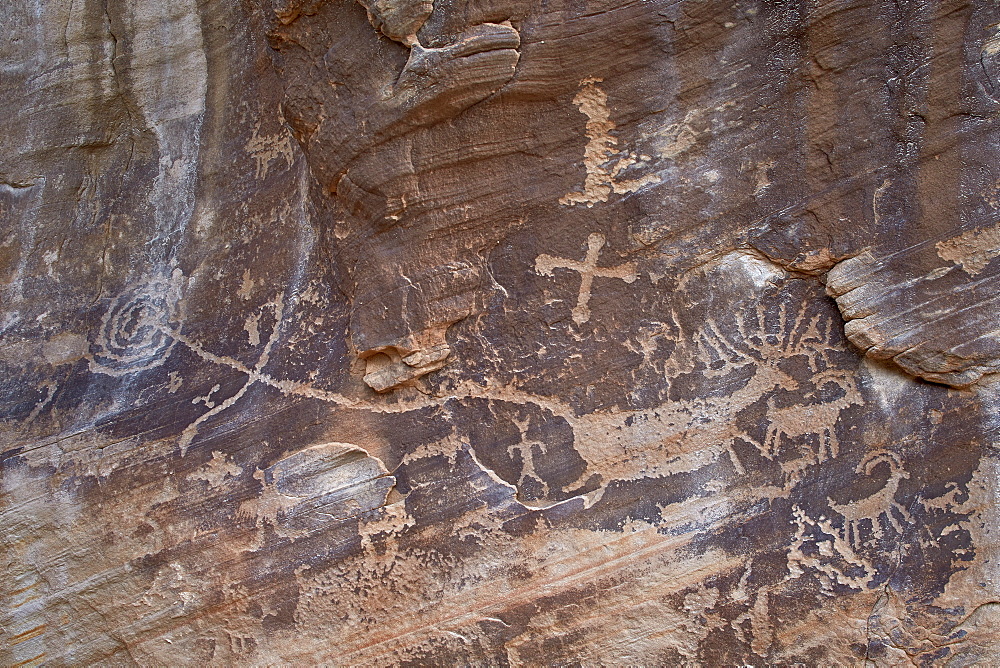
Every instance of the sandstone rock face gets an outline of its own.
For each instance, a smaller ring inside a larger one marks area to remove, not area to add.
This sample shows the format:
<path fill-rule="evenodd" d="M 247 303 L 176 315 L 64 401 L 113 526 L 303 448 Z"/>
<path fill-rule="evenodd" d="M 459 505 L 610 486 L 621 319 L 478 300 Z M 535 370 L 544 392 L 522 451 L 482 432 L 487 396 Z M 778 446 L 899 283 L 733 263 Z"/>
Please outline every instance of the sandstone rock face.
<path fill-rule="evenodd" d="M 0 663 L 7 665 L 745 665 L 990 665 L 1000 654 L 1000 460 L 996 449 L 1000 420 L 1000 11 L 994 2 L 511 0 L 170 0 L 15 0 L 0 16 L 6 131 L 0 137 L 0 353 L 2 582 Z"/>

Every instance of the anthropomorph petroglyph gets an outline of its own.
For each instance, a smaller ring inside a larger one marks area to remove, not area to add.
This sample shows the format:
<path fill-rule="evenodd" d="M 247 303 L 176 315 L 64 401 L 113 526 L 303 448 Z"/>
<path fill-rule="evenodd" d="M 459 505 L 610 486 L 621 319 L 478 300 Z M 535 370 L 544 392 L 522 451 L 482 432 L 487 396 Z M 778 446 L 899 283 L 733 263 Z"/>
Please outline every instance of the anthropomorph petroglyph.
<path fill-rule="evenodd" d="M 581 87 L 573 101 L 580 111 L 587 116 L 586 133 L 588 140 L 584 152 L 584 165 L 587 173 L 582 191 L 565 194 L 559 201 L 563 205 L 585 204 L 590 207 L 597 203 L 607 201 L 611 193 L 622 194 L 636 191 L 645 186 L 658 181 L 654 174 L 635 179 L 619 179 L 620 172 L 644 159 L 632 153 L 623 153 L 616 149 L 619 140 L 610 133 L 617 127 L 611 119 L 606 92 L 596 85 L 603 80 L 596 78 L 589 78 L 581 81 Z"/>
<path fill-rule="evenodd" d="M 588 249 L 584 261 L 578 261 L 555 257 L 545 254 L 540 255 L 536 258 L 535 271 L 544 276 L 552 276 L 555 269 L 567 269 L 578 272 L 582 278 L 577 303 L 572 312 L 573 320 L 579 325 L 587 322 L 590 317 L 589 303 L 594 277 L 619 279 L 631 285 L 638 277 L 634 265 L 630 263 L 610 268 L 597 267 L 598 258 L 606 240 L 604 236 L 598 233 L 589 235 L 587 243 Z"/>

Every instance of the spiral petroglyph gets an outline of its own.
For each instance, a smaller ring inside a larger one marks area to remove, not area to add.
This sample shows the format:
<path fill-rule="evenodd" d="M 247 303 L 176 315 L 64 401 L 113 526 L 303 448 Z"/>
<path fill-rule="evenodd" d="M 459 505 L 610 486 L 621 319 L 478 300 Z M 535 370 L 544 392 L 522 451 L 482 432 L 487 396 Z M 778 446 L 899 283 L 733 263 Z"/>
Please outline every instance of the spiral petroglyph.
<path fill-rule="evenodd" d="M 163 364 L 169 356 L 176 342 L 174 332 L 180 319 L 180 296 L 183 278 L 178 270 L 168 279 L 155 279 L 121 295 L 114 301 L 103 317 L 96 341 L 91 347 L 90 367 L 93 372 L 113 376 L 121 376 L 151 369 Z"/>

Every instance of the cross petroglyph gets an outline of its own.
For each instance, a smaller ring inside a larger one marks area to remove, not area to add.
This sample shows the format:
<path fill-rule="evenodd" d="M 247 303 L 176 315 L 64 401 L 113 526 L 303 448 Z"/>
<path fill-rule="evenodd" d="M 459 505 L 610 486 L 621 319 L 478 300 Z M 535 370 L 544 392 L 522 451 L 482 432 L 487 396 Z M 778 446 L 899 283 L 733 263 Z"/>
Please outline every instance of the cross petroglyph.
<path fill-rule="evenodd" d="M 572 319 L 579 325 L 587 322 L 590 317 L 589 303 L 594 277 L 619 279 L 629 284 L 633 283 L 638 277 L 633 264 L 629 263 L 610 268 L 598 267 L 597 263 L 600 253 L 606 241 L 605 237 L 597 232 L 588 237 L 587 243 L 588 249 L 585 258 L 582 262 L 543 254 L 537 257 L 535 263 L 535 271 L 544 276 L 552 276 L 555 269 L 567 269 L 578 272 L 582 278 L 577 303 L 572 312 Z"/>

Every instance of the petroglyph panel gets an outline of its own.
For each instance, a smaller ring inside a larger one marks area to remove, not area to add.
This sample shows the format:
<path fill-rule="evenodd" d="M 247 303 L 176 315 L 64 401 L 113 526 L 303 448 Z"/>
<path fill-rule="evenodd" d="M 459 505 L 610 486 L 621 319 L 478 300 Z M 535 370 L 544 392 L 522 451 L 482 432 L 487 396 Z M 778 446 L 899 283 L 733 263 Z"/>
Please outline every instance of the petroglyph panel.
<path fill-rule="evenodd" d="M 280 0 L 222 4 L 16 1 L 0 18 L 8 129 L 0 138 L 0 528 L 0 665 L 991 665 L 997 654 L 1000 390 L 997 322 L 1000 10 L 989 3 L 574 1 Z"/>

